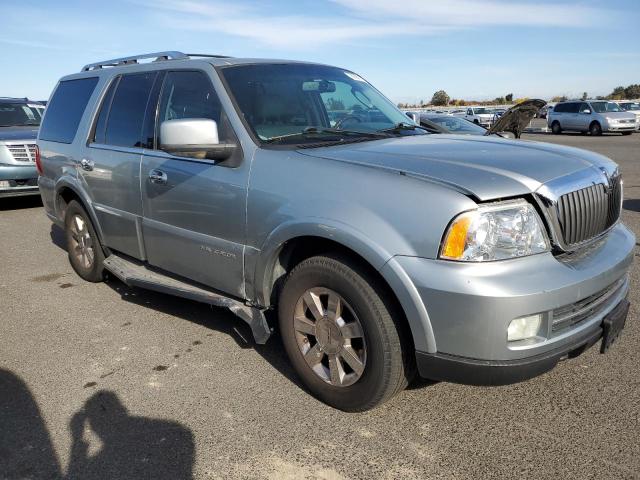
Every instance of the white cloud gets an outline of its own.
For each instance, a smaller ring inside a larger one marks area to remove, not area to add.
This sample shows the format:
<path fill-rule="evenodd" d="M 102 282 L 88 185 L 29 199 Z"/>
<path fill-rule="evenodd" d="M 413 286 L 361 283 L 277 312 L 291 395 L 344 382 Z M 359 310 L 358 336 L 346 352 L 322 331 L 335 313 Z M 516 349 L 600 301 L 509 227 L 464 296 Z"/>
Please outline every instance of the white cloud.
<path fill-rule="evenodd" d="M 337 44 L 362 39 L 395 36 L 419 36 L 441 34 L 449 31 L 488 26 L 527 26 L 536 27 L 555 26 L 576 27 L 590 25 L 607 14 L 599 9 L 562 3 L 542 4 L 529 1 L 512 2 L 493 0 L 404 0 L 400 3 L 387 0 L 329 0 L 342 11 L 329 15 L 310 11 L 308 15 L 288 14 L 277 7 L 258 9 L 247 4 L 226 2 L 221 0 L 132 0 L 153 10 L 155 19 L 161 21 L 164 26 L 180 29 L 217 32 L 245 38 L 271 46 L 295 49 L 306 49 L 328 44 Z M 325 12 L 331 9 L 321 8 Z"/>
<path fill-rule="evenodd" d="M 495 26 L 535 26 L 539 27 L 552 26 L 579 27 L 592 25 L 606 17 L 610 16 L 611 12 L 602 9 L 556 2 L 547 4 L 529 1 L 468 0 L 403 0 L 399 3 L 382 0 L 330 0 L 364 17 L 386 19 L 403 19 L 413 25 L 446 26 L 451 27 Z"/>

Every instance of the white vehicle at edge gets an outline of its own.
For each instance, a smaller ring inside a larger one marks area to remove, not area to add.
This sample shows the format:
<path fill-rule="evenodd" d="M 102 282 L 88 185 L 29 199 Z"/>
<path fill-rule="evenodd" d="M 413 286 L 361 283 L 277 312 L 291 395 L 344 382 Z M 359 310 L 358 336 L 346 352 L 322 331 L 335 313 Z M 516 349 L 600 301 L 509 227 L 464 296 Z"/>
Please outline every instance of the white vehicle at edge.
<path fill-rule="evenodd" d="M 468 107 L 464 116 L 464 118 L 472 122 L 480 125 L 485 127 L 489 127 L 494 121 L 495 114 L 488 109 L 484 107 Z"/>

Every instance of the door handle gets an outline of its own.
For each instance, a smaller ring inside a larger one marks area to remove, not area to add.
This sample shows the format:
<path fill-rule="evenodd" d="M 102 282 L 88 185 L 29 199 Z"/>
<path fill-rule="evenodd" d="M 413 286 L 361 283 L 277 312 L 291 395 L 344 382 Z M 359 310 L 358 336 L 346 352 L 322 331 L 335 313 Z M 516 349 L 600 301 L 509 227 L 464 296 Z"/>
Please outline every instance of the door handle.
<path fill-rule="evenodd" d="M 149 171 L 149 178 L 152 183 L 164 185 L 167 184 L 167 175 L 166 173 L 159 170 L 153 170 Z"/>
<path fill-rule="evenodd" d="M 80 161 L 80 165 L 83 170 L 88 171 L 92 171 L 94 167 L 94 162 L 85 158 L 84 158 Z"/>

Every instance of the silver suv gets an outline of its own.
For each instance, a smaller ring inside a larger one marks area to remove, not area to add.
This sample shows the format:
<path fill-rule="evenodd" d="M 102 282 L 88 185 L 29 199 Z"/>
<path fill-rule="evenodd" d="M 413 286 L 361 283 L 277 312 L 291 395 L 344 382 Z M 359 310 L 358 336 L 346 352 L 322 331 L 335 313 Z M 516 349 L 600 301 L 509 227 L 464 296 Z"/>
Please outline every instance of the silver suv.
<path fill-rule="evenodd" d="M 634 236 L 620 221 L 622 181 L 616 164 L 601 155 L 565 147 L 491 137 L 431 135 L 409 119 L 359 75 L 348 70 L 310 63 L 187 55 L 177 52 L 164 52 L 91 64 L 59 81 L 48 106 L 38 140 L 41 155 L 39 184 L 47 215 L 65 229 L 70 263 L 83 279 L 102 282 L 106 271 L 128 284 L 227 307 L 248 324 L 257 343 L 266 342 L 276 325 L 294 369 L 309 391 L 328 404 L 347 411 L 369 410 L 403 389 L 417 373 L 429 379 L 488 385 L 518 382 L 552 369 L 560 359 L 577 355 L 600 340 L 603 353 L 620 334 L 627 315 L 628 272 L 635 243 Z"/>
<path fill-rule="evenodd" d="M 587 132 L 595 136 L 600 135 L 604 132 L 618 132 L 629 136 L 637 127 L 637 121 L 635 115 L 622 109 L 617 103 L 608 101 L 597 101 L 590 100 L 586 101 L 572 101 L 559 103 L 549 113 L 546 121 L 554 134 L 559 134 L 563 131 L 570 131 Z"/>
<path fill-rule="evenodd" d="M 18 196 L 38 194 L 36 163 L 36 136 L 44 110 L 44 105 L 22 98 L 0 97 L 0 197 Z"/>

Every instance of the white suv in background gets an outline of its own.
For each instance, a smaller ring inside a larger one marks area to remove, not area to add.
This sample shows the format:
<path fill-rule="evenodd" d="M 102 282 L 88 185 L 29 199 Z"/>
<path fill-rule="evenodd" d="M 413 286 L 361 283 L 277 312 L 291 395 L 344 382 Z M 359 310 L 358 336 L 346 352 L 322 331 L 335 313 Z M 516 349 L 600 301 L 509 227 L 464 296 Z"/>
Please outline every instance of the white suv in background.
<path fill-rule="evenodd" d="M 486 127 L 490 127 L 493 122 L 494 122 L 495 116 L 490 110 L 484 107 L 469 107 L 466 111 L 464 118 L 472 122 L 480 125 Z"/>

